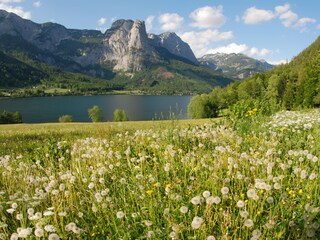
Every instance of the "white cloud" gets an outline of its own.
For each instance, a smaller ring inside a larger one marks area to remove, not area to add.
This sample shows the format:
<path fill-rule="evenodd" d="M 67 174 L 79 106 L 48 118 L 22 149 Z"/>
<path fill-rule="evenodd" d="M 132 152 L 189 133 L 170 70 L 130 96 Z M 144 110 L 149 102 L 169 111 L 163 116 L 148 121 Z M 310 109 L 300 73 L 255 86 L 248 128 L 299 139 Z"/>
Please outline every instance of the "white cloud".
<path fill-rule="evenodd" d="M 155 17 L 153 16 L 148 16 L 145 22 L 146 26 L 146 31 L 149 32 L 153 27 L 153 22 Z"/>
<path fill-rule="evenodd" d="M 244 53 L 248 48 L 246 44 L 240 44 L 232 43 L 226 46 L 223 46 L 216 48 L 208 50 L 207 54 L 208 53 L 213 53 L 211 54 L 218 53 L 228 53 L 226 54 L 235 53 Z"/>
<path fill-rule="evenodd" d="M 265 48 L 259 49 L 255 47 L 250 48 L 246 53 L 246 54 L 250 56 L 264 57 L 271 53 L 271 51 L 270 50 Z"/>
<path fill-rule="evenodd" d="M 38 8 L 41 6 L 41 2 L 38 0 L 34 2 L 33 5 Z"/>
<path fill-rule="evenodd" d="M 275 9 L 276 14 L 279 15 L 288 11 L 289 11 L 291 7 L 290 4 L 286 4 L 282 6 L 276 6 Z"/>
<path fill-rule="evenodd" d="M 316 21 L 316 19 L 310 18 L 301 18 L 296 22 L 295 27 L 298 28 L 303 28 L 307 25 L 305 24 L 311 23 L 315 23 Z"/>
<path fill-rule="evenodd" d="M 11 12 L 16 14 L 23 18 L 27 19 L 31 19 L 31 13 L 23 10 L 23 8 L 19 6 L 13 7 L 14 6 L 10 6 L 0 2 L 0 9 L 2 9 L 8 12 Z"/>
<path fill-rule="evenodd" d="M 228 53 L 226 54 L 235 53 L 240 53 L 245 54 L 251 57 L 264 57 L 271 53 L 272 51 L 265 48 L 259 49 L 255 47 L 249 47 L 245 44 L 241 44 L 231 43 L 226 46 L 222 46 L 217 48 L 207 50 L 208 55 L 210 52 L 211 54 L 218 53 Z"/>
<path fill-rule="evenodd" d="M 0 3 L 18 3 L 22 2 L 22 0 L 0 0 Z"/>
<path fill-rule="evenodd" d="M 195 31 L 187 32 L 179 34 L 182 40 L 188 43 L 197 57 L 200 57 L 207 53 L 208 50 L 211 43 L 219 41 L 227 40 L 233 38 L 233 34 L 231 31 L 227 32 L 219 32 L 218 30 L 214 30 L 208 29 L 208 30 L 197 32 Z"/>
<path fill-rule="evenodd" d="M 284 64 L 288 63 L 288 60 L 267 60 L 268 63 L 273 65 L 277 65 Z"/>
<path fill-rule="evenodd" d="M 176 13 L 167 13 L 160 15 L 158 18 L 158 20 L 161 25 L 161 29 L 165 31 L 173 31 L 179 29 L 182 25 L 184 18 L 179 15 Z"/>
<path fill-rule="evenodd" d="M 259 9 L 258 9 L 255 7 L 251 7 L 246 10 L 242 18 L 246 24 L 257 24 L 261 22 L 264 22 L 272 20 L 275 16 L 273 12 L 269 10 Z"/>
<path fill-rule="evenodd" d="M 194 22 L 190 25 L 192 26 L 200 28 L 218 28 L 222 26 L 226 22 L 226 18 L 223 14 L 223 8 L 224 7 L 220 6 L 215 7 L 205 6 L 206 7 L 199 8 L 195 10 L 190 14 L 190 18 L 192 18 Z"/>
<path fill-rule="evenodd" d="M 297 14 L 291 10 L 291 6 L 290 4 L 286 4 L 284 5 L 280 5 L 275 7 L 274 12 L 270 11 L 271 10 L 258 9 L 255 7 L 248 8 L 245 12 L 242 18 L 246 24 L 254 24 L 259 23 L 265 21 L 269 21 L 275 17 L 280 19 L 284 27 L 294 27 L 298 29 L 302 32 L 308 31 L 307 30 L 306 25 L 309 23 L 315 23 L 316 19 L 306 17 L 302 18 L 299 19 L 299 18 L 298 14 Z"/>
<path fill-rule="evenodd" d="M 318 24 L 316 28 L 319 29 L 320 29 L 320 24 Z"/>
<path fill-rule="evenodd" d="M 99 26 L 105 25 L 107 21 L 107 19 L 103 17 L 101 17 L 97 22 Z"/>
<path fill-rule="evenodd" d="M 295 22 L 298 20 L 298 15 L 290 10 L 280 15 L 280 17 L 279 17 L 282 22 L 282 23 L 285 27 L 289 27 Z"/>

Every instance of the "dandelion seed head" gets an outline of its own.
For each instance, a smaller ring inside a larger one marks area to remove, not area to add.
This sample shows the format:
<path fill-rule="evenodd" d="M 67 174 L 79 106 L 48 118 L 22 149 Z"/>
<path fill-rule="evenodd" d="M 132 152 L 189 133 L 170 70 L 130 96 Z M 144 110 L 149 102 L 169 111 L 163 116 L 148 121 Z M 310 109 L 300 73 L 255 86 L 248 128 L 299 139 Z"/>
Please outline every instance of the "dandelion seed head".
<path fill-rule="evenodd" d="M 55 234 L 57 233 L 53 233 L 49 235 L 48 240 L 59 240 L 60 239 L 59 235 Z"/>
<path fill-rule="evenodd" d="M 204 191 L 202 194 L 202 196 L 205 198 L 207 198 L 212 194 L 208 191 Z"/>
<path fill-rule="evenodd" d="M 193 218 L 191 225 L 192 229 L 196 229 L 200 228 L 201 224 L 203 223 L 203 219 L 200 217 L 197 216 Z"/>
<path fill-rule="evenodd" d="M 122 219 L 125 215 L 126 214 L 122 211 L 118 211 L 116 215 L 118 219 Z"/>
<path fill-rule="evenodd" d="M 251 228 L 254 224 L 252 220 L 250 219 L 246 219 L 244 223 L 244 227 L 245 226 L 249 228 Z"/>
<path fill-rule="evenodd" d="M 34 232 L 35 236 L 40 238 L 44 236 L 44 231 L 40 228 L 36 228 Z"/>
<path fill-rule="evenodd" d="M 188 211 L 188 207 L 187 206 L 184 206 L 180 207 L 180 212 L 184 214 L 186 214 Z"/>
<path fill-rule="evenodd" d="M 247 196 L 248 198 L 252 198 L 257 195 L 255 189 L 249 189 L 247 192 Z"/>
<path fill-rule="evenodd" d="M 215 237 L 211 235 L 212 236 L 209 236 L 205 239 L 208 240 L 216 240 L 216 238 Z"/>
<path fill-rule="evenodd" d="M 222 187 L 221 189 L 221 193 L 224 195 L 228 194 L 229 192 L 229 188 L 227 187 Z"/>
<path fill-rule="evenodd" d="M 245 202 L 243 200 L 239 200 L 237 203 L 237 207 L 242 208 L 245 206 Z"/>
<path fill-rule="evenodd" d="M 10 237 L 10 240 L 18 240 L 19 239 L 19 235 L 17 233 L 13 233 Z"/>
<path fill-rule="evenodd" d="M 199 196 L 195 196 L 197 197 L 193 197 L 191 200 L 191 203 L 194 205 L 199 205 L 201 202 L 201 197 Z"/>

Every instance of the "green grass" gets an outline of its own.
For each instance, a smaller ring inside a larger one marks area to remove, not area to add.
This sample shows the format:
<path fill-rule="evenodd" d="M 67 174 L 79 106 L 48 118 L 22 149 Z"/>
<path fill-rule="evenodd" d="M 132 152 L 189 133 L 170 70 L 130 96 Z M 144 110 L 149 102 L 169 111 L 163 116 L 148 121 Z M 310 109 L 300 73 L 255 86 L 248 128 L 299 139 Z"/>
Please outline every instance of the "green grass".
<path fill-rule="evenodd" d="M 319 163 L 320 137 L 320 110 L 301 113 L 281 113 L 269 119 L 259 119 L 254 116 L 247 117 L 247 125 L 213 120 L 193 120 L 105 123 L 31 124 L 0 126 L 0 215 L 0 238 L 7 239 L 21 237 L 29 239 L 73 239 L 263 239 L 318 239 L 320 235 Z"/>
<path fill-rule="evenodd" d="M 50 94 L 65 94 L 71 91 L 69 90 L 71 89 L 56 88 L 49 88 L 51 89 L 47 89 L 46 88 L 45 93 Z"/>

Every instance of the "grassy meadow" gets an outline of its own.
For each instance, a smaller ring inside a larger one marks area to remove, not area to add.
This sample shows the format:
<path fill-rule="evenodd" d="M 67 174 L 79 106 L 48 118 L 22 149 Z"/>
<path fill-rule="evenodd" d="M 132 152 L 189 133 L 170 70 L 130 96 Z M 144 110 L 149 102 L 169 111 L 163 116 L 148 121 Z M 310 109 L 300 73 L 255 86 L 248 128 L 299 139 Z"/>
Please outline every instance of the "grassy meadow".
<path fill-rule="evenodd" d="M 269 118 L 263 118 L 250 114 L 240 121 L 232 122 L 226 119 L 210 120 L 187 120 L 111 123 L 27 124 L 0 126 L 0 239 L 207 239 L 320 239 L 320 189 L 319 172 L 320 128 L 320 110 L 312 110 L 304 112 L 281 112 Z"/>

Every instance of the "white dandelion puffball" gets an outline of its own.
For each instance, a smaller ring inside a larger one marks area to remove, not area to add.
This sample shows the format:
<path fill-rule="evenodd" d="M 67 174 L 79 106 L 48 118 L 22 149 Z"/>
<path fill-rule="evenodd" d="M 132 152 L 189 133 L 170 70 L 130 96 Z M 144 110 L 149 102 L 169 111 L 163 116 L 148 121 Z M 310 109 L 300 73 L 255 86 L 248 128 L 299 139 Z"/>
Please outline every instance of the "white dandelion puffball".
<path fill-rule="evenodd" d="M 195 216 L 197 217 L 194 217 L 192 222 L 191 225 L 192 229 L 196 229 L 200 228 L 201 224 L 203 223 L 203 219 L 201 217 Z"/>
<path fill-rule="evenodd" d="M 237 207 L 242 208 L 245 206 L 245 202 L 243 200 L 239 200 L 237 203 Z"/>
<path fill-rule="evenodd" d="M 227 187 L 222 187 L 221 189 L 221 193 L 224 195 L 228 194 L 229 192 L 229 188 Z"/>
<path fill-rule="evenodd" d="M 57 233 L 53 233 L 49 235 L 48 240 L 59 240 L 60 239 L 59 235 L 55 234 Z"/>
<path fill-rule="evenodd" d="M 212 194 L 208 191 L 204 191 L 202 195 L 204 198 L 207 198 Z"/>
<path fill-rule="evenodd" d="M 119 213 L 118 211 L 116 215 L 117 217 L 117 218 L 121 219 L 122 218 L 126 215 L 125 214 L 123 211 L 119 211 Z"/>
<path fill-rule="evenodd" d="M 199 196 L 195 196 L 197 197 L 193 197 L 191 200 L 191 203 L 194 205 L 199 205 L 201 201 L 201 197 Z"/>
<path fill-rule="evenodd" d="M 249 228 L 251 228 L 254 224 L 252 220 L 250 219 L 246 219 L 244 223 L 245 226 Z"/>
<path fill-rule="evenodd" d="M 183 206 L 180 208 L 180 212 L 184 214 L 186 214 L 188 211 L 188 207 L 187 206 Z"/>

